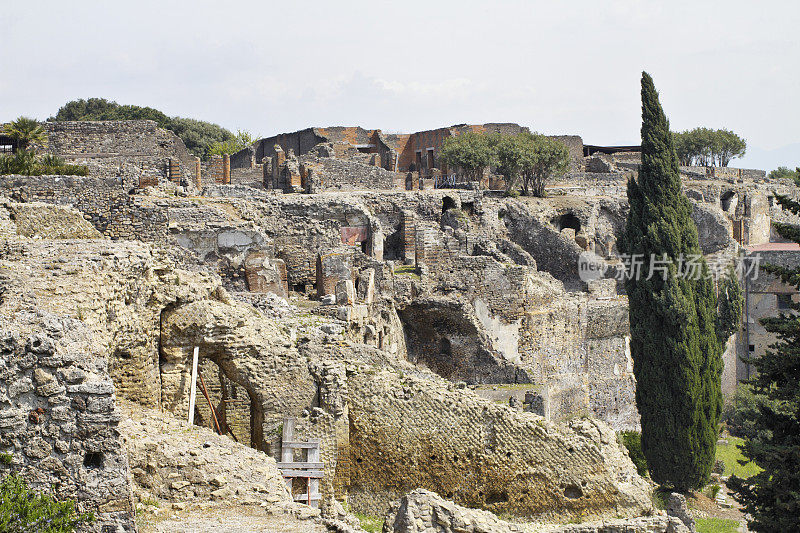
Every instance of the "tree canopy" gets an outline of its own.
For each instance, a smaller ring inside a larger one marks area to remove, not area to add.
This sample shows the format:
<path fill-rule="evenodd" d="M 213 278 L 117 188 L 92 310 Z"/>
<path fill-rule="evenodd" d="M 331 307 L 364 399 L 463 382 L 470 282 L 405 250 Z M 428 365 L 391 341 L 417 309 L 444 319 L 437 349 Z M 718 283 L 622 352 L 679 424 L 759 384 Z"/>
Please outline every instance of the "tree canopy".
<path fill-rule="evenodd" d="M 182 140 L 189 152 L 204 159 L 211 155 L 211 147 L 219 143 L 223 143 L 234 140 L 235 136 L 228 130 L 216 124 L 198 120 L 179 117 L 170 117 L 160 111 L 150 107 L 144 107 L 132 105 L 123 105 L 101 98 L 90 98 L 70 101 L 59 109 L 55 116 L 49 118 L 50 121 L 111 120 L 153 120 L 162 128 L 172 131 Z"/>
<path fill-rule="evenodd" d="M 724 129 L 711 129 L 703 127 L 699 127 L 691 130 L 673 133 L 673 140 L 677 156 L 681 164 L 688 166 L 694 165 L 699 166 L 719 166 L 724 167 L 728 165 L 732 159 L 744 156 L 746 149 L 746 141 L 730 130 Z"/>
<path fill-rule="evenodd" d="M 22 116 L 5 125 L 3 129 L 4 133 L 10 137 L 17 143 L 17 147 L 22 150 L 26 150 L 33 145 L 43 145 L 47 143 L 47 135 L 44 129 L 40 123 L 34 119 Z"/>
<path fill-rule="evenodd" d="M 216 155 L 233 154 L 251 145 L 256 140 L 254 136 L 248 132 L 240 130 L 239 129 L 233 139 L 228 140 L 221 142 L 216 142 L 209 146 L 208 153 L 211 155 Z"/>
<path fill-rule="evenodd" d="M 800 167 L 797 167 L 794 171 L 785 166 L 779 166 L 778 168 L 771 171 L 767 176 L 771 179 L 789 179 L 793 180 L 796 184 L 800 186 Z"/>
<path fill-rule="evenodd" d="M 489 136 L 481 133 L 471 132 L 466 132 L 445 139 L 440 154 L 440 159 L 452 167 L 460 169 L 473 179 L 479 179 L 484 169 L 495 163 L 496 159 L 495 149 L 490 142 Z"/>
<path fill-rule="evenodd" d="M 541 134 L 524 131 L 517 134 L 487 134 L 472 132 L 467 132 L 445 139 L 439 158 L 450 166 L 459 169 L 475 180 L 479 180 L 486 168 L 493 167 L 505 177 L 507 189 L 520 185 L 523 193 L 543 197 L 545 184 L 551 177 L 565 171 L 569 162 L 568 148 L 561 142 Z"/>
<path fill-rule="evenodd" d="M 620 251 L 631 259 L 631 266 L 638 257 L 642 268 L 629 270 L 625 283 L 629 299 L 630 347 L 637 382 L 636 401 L 641 420 L 643 450 L 652 479 L 662 486 L 682 490 L 700 487 L 708 480 L 714 462 L 718 423 L 722 406 L 721 384 L 722 350 L 718 332 L 717 301 L 708 268 L 700 250 L 697 229 L 691 217 L 691 207 L 681 188 L 678 163 L 669 126 L 651 77 L 642 73 L 642 164 L 638 178 L 628 181 L 629 214 L 620 243 Z M 690 258 L 696 262 L 699 268 L 690 270 L 681 263 Z"/>
<path fill-rule="evenodd" d="M 532 194 L 540 197 L 544 196 L 544 190 L 546 182 L 555 175 L 562 173 L 567 169 L 569 161 L 569 153 L 567 147 L 561 142 L 537 133 L 522 132 L 516 135 L 501 135 L 497 137 L 495 143 L 497 157 L 498 169 L 505 177 L 507 188 L 511 190 L 519 181 L 524 195 Z"/>

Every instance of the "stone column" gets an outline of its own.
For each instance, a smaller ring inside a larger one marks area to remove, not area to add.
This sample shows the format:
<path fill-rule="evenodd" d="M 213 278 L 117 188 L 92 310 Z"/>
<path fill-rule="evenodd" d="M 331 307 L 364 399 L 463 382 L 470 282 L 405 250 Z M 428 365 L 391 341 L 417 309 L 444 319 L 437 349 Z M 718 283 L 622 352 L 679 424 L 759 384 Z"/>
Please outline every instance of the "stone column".
<path fill-rule="evenodd" d="M 198 189 L 202 189 L 201 166 L 201 161 L 199 157 L 195 157 L 195 175 L 196 185 Z"/>
<path fill-rule="evenodd" d="M 230 154 L 223 154 L 223 184 L 231 184 L 230 173 Z"/>

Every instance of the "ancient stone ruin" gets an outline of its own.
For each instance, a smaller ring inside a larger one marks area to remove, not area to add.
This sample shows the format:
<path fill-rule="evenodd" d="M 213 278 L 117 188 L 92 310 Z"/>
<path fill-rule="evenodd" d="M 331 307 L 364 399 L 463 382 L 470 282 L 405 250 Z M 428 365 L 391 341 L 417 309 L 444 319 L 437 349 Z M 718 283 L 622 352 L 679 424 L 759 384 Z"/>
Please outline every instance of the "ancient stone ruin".
<path fill-rule="evenodd" d="M 156 498 L 178 511 L 201 501 L 223 509 L 256 508 L 264 520 L 303 520 L 307 526 L 343 531 L 359 530 L 348 510 L 387 518 L 384 531 L 525 531 L 527 521 L 560 523 L 558 531 L 687 531 L 683 521 L 653 509 L 650 484 L 640 477 L 614 432 L 638 427 L 629 337 L 627 298 L 616 275 L 622 264 L 616 241 L 626 217 L 625 182 L 639 168 L 636 146 L 625 152 L 585 146 L 578 136 L 562 136 L 571 153 L 571 170 L 541 198 L 513 198 L 502 193 L 500 177 L 489 172 L 476 182 L 453 181 L 438 160 L 442 140 L 457 131 L 521 131 L 515 123 L 460 126 L 405 135 L 355 128 L 313 128 L 260 140 L 240 153 L 202 163 L 191 159 L 179 139 L 148 121 L 51 123 L 47 151 L 89 166 L 90 176 L 0 176 L 0 374 L 0 450 L 13 458 L 2 469 L 97 513 L 96 531 L 135 531 L 137 514 Z M 742 252 L 771 251 L 770 221 L 792 221 L 771 199 L 795 187 L 752 170 L 682 167 L 683 186 L 692 202 L 703 253 L 723 265 Z M 760 332 L 746 330 L 731 337 L 726 354 L 726 388 L 744 376 L 737 358 Z M 578 259 L 589 250 L 603 262 L 604 277 L 582 281 Z M 764 296 L 785 293 L 774 279 L 752 288 Z M 292 442 L 284 438 L 284 423 L 294 418 Z M 312 482 L 294 470 L 322 471 Z M 318 450 L 317 461 L 302 451 Z"/>

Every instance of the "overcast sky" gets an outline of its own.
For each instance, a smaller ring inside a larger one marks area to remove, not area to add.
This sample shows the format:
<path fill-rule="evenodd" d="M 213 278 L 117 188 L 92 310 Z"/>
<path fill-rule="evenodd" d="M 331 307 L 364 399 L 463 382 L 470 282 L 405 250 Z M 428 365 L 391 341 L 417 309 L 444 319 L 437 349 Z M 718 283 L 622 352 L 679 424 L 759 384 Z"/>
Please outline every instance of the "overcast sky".
<path fill-rule="evenodd" d="M 653 76 L 673 130 L 701 126 L 730 128 L 748 140 L 750 156 L 735 166 L 800 165 L 800 1 L 566 1 L 348 1 L 216 2 L 195 1 L 5 1 L 0 11 L 0 122 L 23 114 L 45 119 L 68 100 L 100 96 L 120 103 L 152 106 L 168 114 L 212 121 L 229 128 L 267 135 L 313 126 L 350 125 L 409 132 L 460 123 L 517 122 L 547 134 L 580 134 L 586 144 L 638 144 L 640 121 L 639 80 L 642 69 Z"/>

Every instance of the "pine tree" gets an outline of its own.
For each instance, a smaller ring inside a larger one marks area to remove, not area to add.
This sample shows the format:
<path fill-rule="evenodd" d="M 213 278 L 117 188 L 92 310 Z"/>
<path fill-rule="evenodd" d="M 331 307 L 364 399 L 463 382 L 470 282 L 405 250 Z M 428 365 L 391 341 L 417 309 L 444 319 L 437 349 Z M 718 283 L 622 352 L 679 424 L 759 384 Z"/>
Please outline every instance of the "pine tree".
<path fill-rule="evenodd" d="M 668 122 L 662 109 L 651 76 L 642 73 L 642 163 L 638 179 L 628 182 L 629 214 L 620 244 L 621 251 L 632 258 L 632 266 L 642 261 L 638 276 L 633 268 L 625 282 L 629 303 L 631 338 L 630 346 L 637 381 L 636 400 L 641 419 L 643 451 L 653 480 L 663 486 L 681 490 L 700 487 L 708 480 L 714 460 L 718 423 L 722 406 L 720 383 L 722 369 L 721 346 L 716 333 L 717 303 L 712 282 L 699 246 L 697 229 L 691 217 L 691 207 L 681 188 L 678 163 Z M 685 260 L 694 257 L 700 258 L 698 270 L 681 267 Z"/>
<path fill-rule="evenodd" d="M 754 420 L 755 431 L 745 442 L 743 454 L 762 468 L 762 472 L 746 480 L 732 478 L 729 484 L 734 490 L 736 498 L 752 518 L 750 525 L 755 531 L 772 533 L 800 531 L 800 315 L 793 312 L 761 320 L 766 330 L 777 334 L 778 340 L 764 355 L 748 360 L 757 370 L 757 376 L 751 380 L 755 392 L 766 396 L 770 401 L 760 404 Z M 800 268 L 788 268 L 766 265 L 764 269 L 780 277 L 782 281 L 800 288 Z M 776 229 L 784 237 L 800 243 L 800 227 L 776 223 Z M 800 203 L 779 195 L 778 201 L 783 208 L 795 214 L 800 214 Z M 799 304 L 791 304 L 794 311 L 800 310 Z"/>

